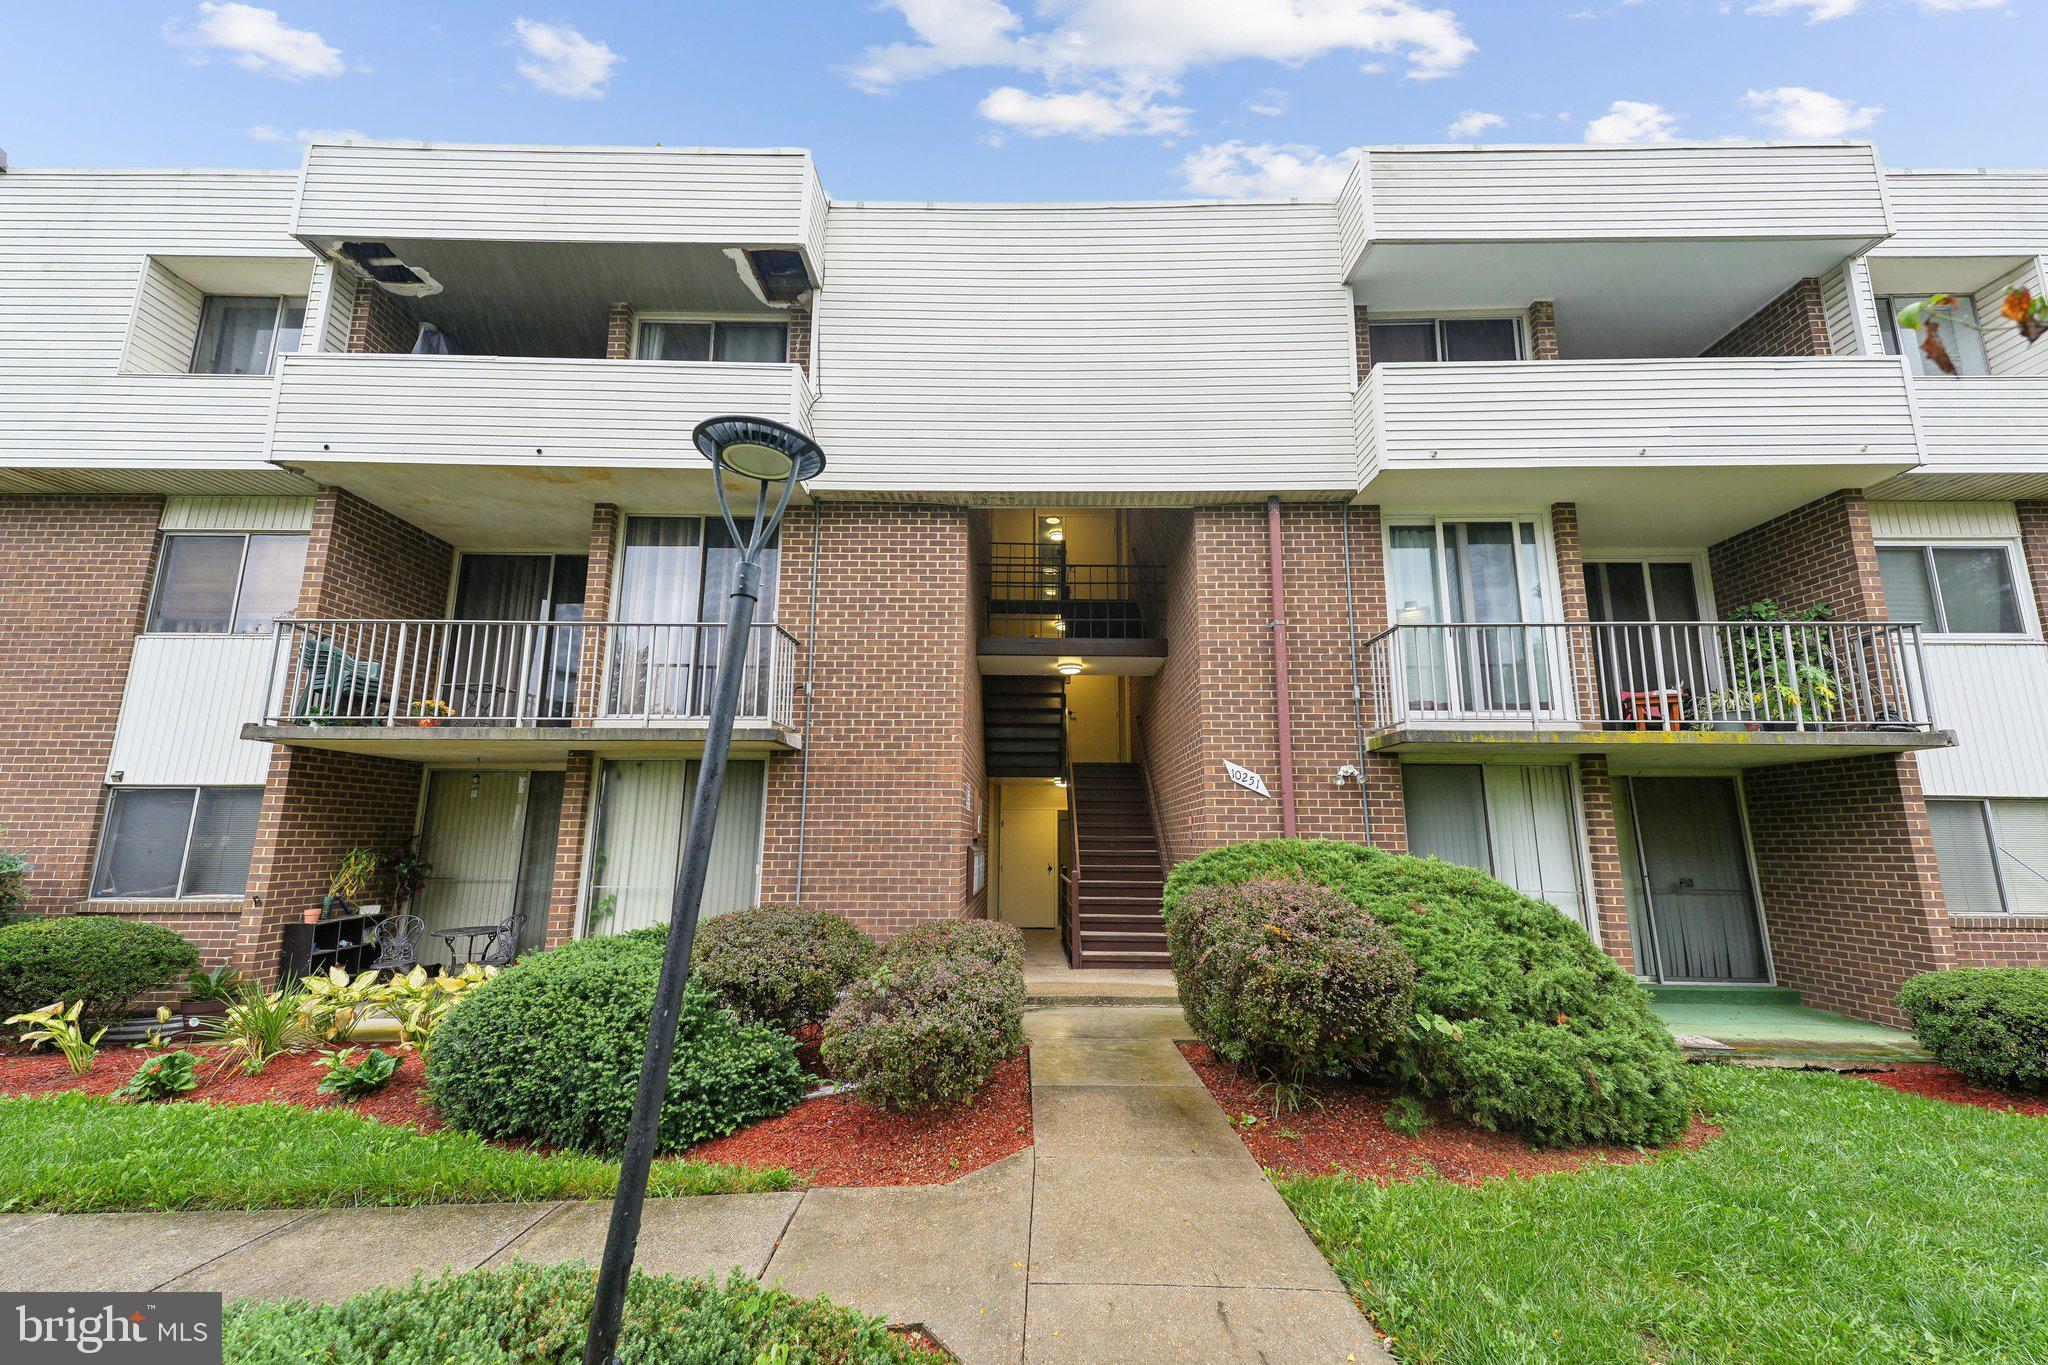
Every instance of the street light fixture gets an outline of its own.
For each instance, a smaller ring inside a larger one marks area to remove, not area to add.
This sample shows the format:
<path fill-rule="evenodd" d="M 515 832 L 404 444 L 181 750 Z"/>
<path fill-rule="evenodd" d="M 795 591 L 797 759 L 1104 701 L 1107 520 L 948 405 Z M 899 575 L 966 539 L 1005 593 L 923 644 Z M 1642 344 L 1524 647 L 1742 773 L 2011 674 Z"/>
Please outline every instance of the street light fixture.
<path fill-rule="evenodd" d="M 693 443 L 713 465 L 716 495 L 733 545 L 742 551 L 731 592 L 697 787 L 687 826 L 651 1023 L 610 1221 L 583 1358 L 585 1365 L 613 1365 L 663 1103 L 672 1065 L 678 1022 L 708 868 L 710 850 L 762 581 L 761 558 L 787 508 L 796 484 L 816 476 L 825 466 L 825 455 L 807 435 L 775 422 L 741 415 L 710 418 L 694 428 Z M 748 536 L 742 537 L 728 498 L 728 478 L 755 483 L 755 507 Z"/>

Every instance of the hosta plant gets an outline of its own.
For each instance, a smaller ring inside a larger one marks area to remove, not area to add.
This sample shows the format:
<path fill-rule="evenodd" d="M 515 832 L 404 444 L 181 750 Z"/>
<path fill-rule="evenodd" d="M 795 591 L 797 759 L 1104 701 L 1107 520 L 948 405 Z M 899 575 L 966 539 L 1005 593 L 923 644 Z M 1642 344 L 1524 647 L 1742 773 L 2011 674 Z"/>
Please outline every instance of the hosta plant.
<path fill-rule="evenodd" d="M 368 1011 L 385 1003 L 385 989 L 380 983 L 378 970 L 367 970 L 353 975 L 337 965 L 323 975 L 308 976 L 299 983 L 298 1006 L 309 1027 L 327 1041 L 338 1043 L 347 1041 L 356 1025 Z"/>
<path fill-rule="evenodd" d="M 365 1054 L 353 1049 L 323 1054 L 325 1069 L 323 1077 L 316 1088 L 319 1092 L 334 1094 L 344 1100 L 355 1100 L 368 1096 L 387 1085 L 398 1069 L 398 1060 L 380 1049 L 371 1048 Z"/>
<path fill-rule="evenodd" d="M 10 1025 L 23 1024 L 30 1026 L 19 1035 L 19 1041 L 34 1047 L 49 1043 L 63 1054 L 74 1074 L 84 1075 L 90 1072 L 98 1050 L 97 1044 L 106 1031 L 105 1027 L 98 1028 L 88 1039 L 79 1020 L 86 1001 L 82 999 L 67 1005 L 62 1000 L 41 1009 L 11 1016 L 5 1022 Z"/>
<path fill-rule="evenodd" d="M 472 990 L 497 976 L 500 968 L 471 963 L 459 971 L 430 976 L 423 968 L 416 967 L 404 975 L 394 975 L 384 986 L 380 1002 L 398 1022 L 402 1043 L 426 1053 L 436 1030 L 456 1003 Z"/>
<path fill-rule="evenodd" d="M 114 1093 L 116 1098 L 139 1102 L 164 1101 L 195 1089 L 200 1083 L 196 1071 L 199 1058 L 189 1051 L 180 1050 L 153 1057 L 137 1070 L 128 1082 Z"/>

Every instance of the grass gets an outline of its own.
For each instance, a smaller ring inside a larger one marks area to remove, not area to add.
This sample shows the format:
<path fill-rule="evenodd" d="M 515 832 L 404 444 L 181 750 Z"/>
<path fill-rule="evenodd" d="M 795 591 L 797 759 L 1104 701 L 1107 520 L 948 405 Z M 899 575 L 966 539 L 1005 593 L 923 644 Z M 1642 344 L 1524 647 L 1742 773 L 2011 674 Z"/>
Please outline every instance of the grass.
<path fill-rule="evenodd" d="M 1466 1187 L 1433 1180 L 1385 1187 L 1325 1176 L 1282 1183 L 1281 1192 L 1404 1362 L 1572 1362 L 2048 1362 L 2048 1121 L 1909 1096 L 1852 1076 L 1698 1067 L 1699 1100 L 1724 1134 L 1701 1150 L 1640 1164 Z"/>
<path fill-rule="evenodd" d="M 71 1212 L 352 1206 L 599 1198 L 614 1192 L 617 1164 L 577 1153 L 542 1154 L 496 1147 L 470 1135 L 383 1124 L 337 1109 L 308 1109 L 282 1104 L 226 1105 L 198 1102 L 135 1106 L 77 1093 L 0 1100 L 0 1210 Z M 665 1159 L 654 1166 L 649 1193 L 671 1196 L 787 1189 L 795 1183 L 789 1173 Z"/>

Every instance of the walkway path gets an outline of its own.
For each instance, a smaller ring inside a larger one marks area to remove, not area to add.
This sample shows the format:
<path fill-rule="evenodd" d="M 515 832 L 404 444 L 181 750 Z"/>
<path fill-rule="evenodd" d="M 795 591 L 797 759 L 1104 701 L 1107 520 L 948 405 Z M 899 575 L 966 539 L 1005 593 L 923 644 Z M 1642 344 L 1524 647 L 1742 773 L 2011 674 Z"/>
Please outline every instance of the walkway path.
<path fill-rule="evenodd" d="M 643 1269 L 679 1274 L 722 1273 L 736 1266 L 805 1295 L 822 1293 L 893 1321 L 921 1323 L 967 1362 L 1094 1365 L 1098 1362 L 1388 1362 L 1385 1352 L 1171 1041 L 1185 1029 L 1176 1007 L 1055 1008 L 1030 1013 L 1036 1146 L 946 1186 L 695 1197 L 650 1202 L 638 1252 Z M 326 1300 L 450 1267 L 600 1258 L 608 1205 L 600 1202 L 292 1211 L 0 1216 L 0 1289 L 219 1290 L 231 1299 L 291 1296 Z"/>

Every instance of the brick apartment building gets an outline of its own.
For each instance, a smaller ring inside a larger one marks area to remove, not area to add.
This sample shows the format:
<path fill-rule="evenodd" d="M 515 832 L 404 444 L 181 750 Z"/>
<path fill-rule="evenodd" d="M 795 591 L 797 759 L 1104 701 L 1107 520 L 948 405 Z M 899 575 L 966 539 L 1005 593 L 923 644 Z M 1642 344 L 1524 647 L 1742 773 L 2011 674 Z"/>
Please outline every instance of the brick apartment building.
<path fill-rule="evenodd" d="M 1996 319 L 2007 286 L 2048 283 L 2048 172 L 1887 172 L 1869 144 L 1373 149 L 1335 202 L 895 206 L 829 200 L 803 152 L 317 143 L 299 173 L 6 170 L 0 188 L 0 839 L 31 858 L 33 911 L 146 917 L 260 974 L 349 850 L 421 840 L 434 870 L 410 907 L 435 927 L 504 922 L 526 947 L 632 928 L 665 915 L 734 557 L 689 431 L 715 413 L 761 415 L 813 432 L 830 457 L 781 530 L 706 893 L 711 909 L 802 899 L 888 933 L 931 918 L 989 915 L 1058 933 L 1077 962 L 1160 962 L 1159 868 L 1224 842 L 1294 832 L 1476 864 L 1559 907 L 1645 980 L 1785 984 L 1818 1006 L 1889 1021 L 1899 981 L 1932 967 L 2048 961 L 2048 355 Z M 1932 374 L 1890 319 L 1935 289 L 1966 295 L 1985 327 L 1948 338 L 1961 375 Z M 1758 602 L 1825 620 L 1756 622 Z"/>

